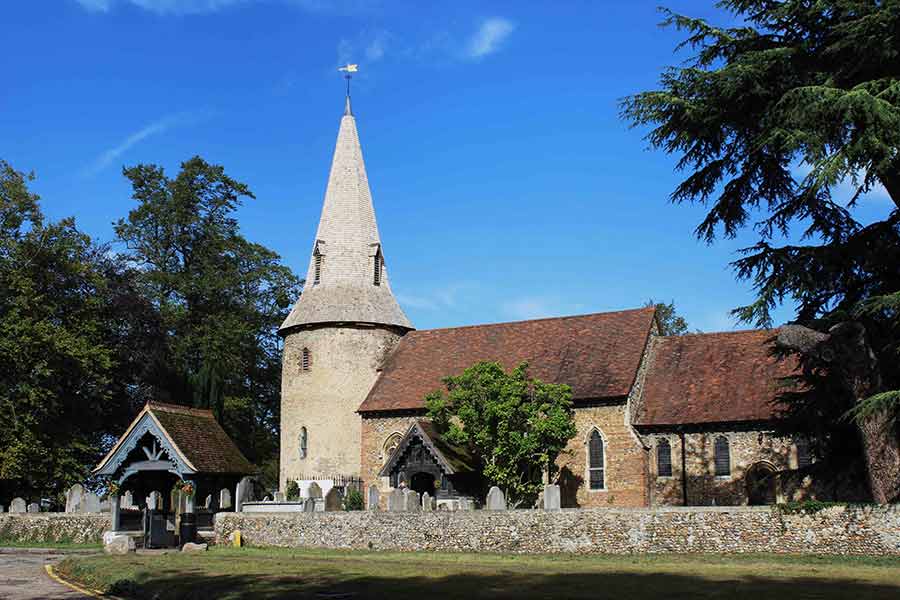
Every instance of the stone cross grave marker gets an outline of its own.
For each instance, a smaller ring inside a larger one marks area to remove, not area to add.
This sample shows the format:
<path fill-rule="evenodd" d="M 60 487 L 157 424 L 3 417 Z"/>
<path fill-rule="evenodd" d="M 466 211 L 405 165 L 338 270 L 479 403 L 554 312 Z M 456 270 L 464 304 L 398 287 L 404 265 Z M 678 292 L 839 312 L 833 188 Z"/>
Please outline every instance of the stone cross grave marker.
<path fill-rule="evenodd" d="M 371 484 L 368 489 L 368 499 L 367 506 L 368 510 L 378 510 L 379 508 L 380 494 L 379 489 L 376 484 Z"/>
<path fill-rule="evenodd" d="M 561 510 L 561 494 L 559 485 L 553 484 L 545 485 L 543 496 L 544 496 L 544 509 L 550 511 Z"/>
<path fill-rule="evenodd" d="M 486 507 L 489 510 L 507 510 L 506 501 L 503 492 L 496 486 L 492 486 L 487 494 Z"/>
<path fill-rule="evenodd" d="M 424 492 L 422 495 L 422 510 L 426 512 L 432 512 L 432 498 L 428 492 Z"/>
<path fill-rule="evenodd" d="M 28 504 L 27 508 L 27 512 L 30 513 L 38 513 L 40 512 L 40 508 L 39 504 L 33 502 L 33 503 Z"/>
<path fill-rule="evenodd" d="M 12 500 L 10 506 L 9 513 L 25 513 L 27 509 L 27 505 L 24 499 L 17 497 Z"/>
<path fill-rule="evenodd" d="M 221 488 L 219 495 L 219 507 L 222 509 L 230 509 L 232 505 L 231 500 L 231 495 L 230 490 L 226 488 Z"/>
<path fill-rule="evenodd" d="M 77 482 L 76 484 L 72 485 L 66 493 L 66 500 L 65 513 L 76 513 L 84 511 L 84 496 L 85 492 L 83 486 Z"/>
<path fill-rule="evenodd" d="M 338 511 L 342 509 L 342 503 L 343 499 L 340 491 L 338 488 L 332 487 L 326 495 L 324 501 L 325 507 L 325 511 Z"/>
<path fill-rule="evenodd" d="M 395 488 L 388 494 L 387 503 L 387 508 L 389 512 L 400 512 L 405 510 L 405 503 L 403 489 Z"/>
<path fill-rule="evenodd" d="M 307 497 L 315 499 L 319 499 L 323 498 L 321 487 L 316 482 L 312 482 L 309 486 L 307 492 Z"/>

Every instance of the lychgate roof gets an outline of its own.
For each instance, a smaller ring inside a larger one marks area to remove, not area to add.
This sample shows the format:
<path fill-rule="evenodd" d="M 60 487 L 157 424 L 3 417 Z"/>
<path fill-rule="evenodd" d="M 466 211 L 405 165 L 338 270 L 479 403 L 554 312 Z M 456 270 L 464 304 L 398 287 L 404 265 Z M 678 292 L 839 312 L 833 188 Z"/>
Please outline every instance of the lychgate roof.
<path fill-rule="evenodd" d="M 386 362 L 383 371 L 359 409 L 361 413 L 424 408 L 424 396 L 433 390 L 443 388 L 442 378 L 457 375 L 477 361 L 498 361 L 508 370 L 523 361 L 529 361 L 529 375 L 551 383 L 564 383 L 572 386 L 574 400 L 618 398 L 627 396 L 633 385 L 654 322 L 655 308 L 649 307 L 634 310 L 486 325 L 417 331 L 406 333 Z"/>
<path fill-rule="evenodd" d="M 764 421 L 778 418 L 777 396 L 784 391 L 784 378 L 796 373 L 797 363 L 792 359 L 780 360 L 771 354 L 771 341 L 778 330 L 753 330 L 735 332 L 687 335 L 655 338 L 651 349 L 647 373 L 640 402 L 635 419 L 635 425 L 655 426 L 733 422 Z"/>
<path fill-rule="evenodd" d="M 392 471 L 414 438 L 419 437 L 425 446 L 432 455 L 440 468 L 446 474 L 451 475 L 476 472 L 476 460 L 467 448 L 450 443 L 443 439 L 430 421 L 418 420 L 411 425 L 393 453 L 380 471 L 379 476 L 389 476 Z"/>
<path fill-rule="evenodd" d="M 158 438 L 180 474 L 206 473 L 211 474 L 250 474 L 256 471 L 255 467 L 248 461 L 216 420 L 212 411 L 150 401 L 142 410 L 112 449 L 93 471 L 99 474 L 110 475 L 119 467 L 124 456 L 134 448 L 141 437 L 148 431 Z"/>
<path fill-rule="evenodd" d="M 413 329 L 411 324 L 392 294 L 386 264 L 382 267 L 376 286 L 374 273 L 376 261 L 383 261 L 385 256 L 380 237 L 355 120 L 350 108 L 348 97 L 345 112 L 341 120 L 319 224 L 310 254 L 311 258 L 304 291 L 281 327 L 282 334 L 293 327 L 329 323 L 370 323 Z"/>

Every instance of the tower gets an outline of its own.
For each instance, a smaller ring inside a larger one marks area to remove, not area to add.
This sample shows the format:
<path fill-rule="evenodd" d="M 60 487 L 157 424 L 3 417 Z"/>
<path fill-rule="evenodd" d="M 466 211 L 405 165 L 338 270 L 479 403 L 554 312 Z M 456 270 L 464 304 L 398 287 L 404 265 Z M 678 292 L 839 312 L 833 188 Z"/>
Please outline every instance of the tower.
<path fill-rule="evenodd" d="M 401 337 L 413 328 L 392 294 L 355 121 L 348 95 L 341 120 L 319 224 L 313 244 L 305 289 L 278 332 L 284 337 L 282 373 L 280 487 L 285 490 L 288 480 L 325 478 L 332 475 L 359 475 L 361 419 L 356 411 L 372 387 L 383 359 Z"/>

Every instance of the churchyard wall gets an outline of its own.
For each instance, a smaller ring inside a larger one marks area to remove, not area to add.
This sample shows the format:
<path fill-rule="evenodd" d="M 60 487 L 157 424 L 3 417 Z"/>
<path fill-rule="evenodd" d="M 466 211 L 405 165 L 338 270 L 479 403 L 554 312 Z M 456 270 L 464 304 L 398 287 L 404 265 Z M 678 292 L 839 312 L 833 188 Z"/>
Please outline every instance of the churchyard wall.
<path fill-rule="evenodd" d="M 235 530 L 240 530 L 243 543 L 254 546 L 345 548 L 403 551 L 451 551 L 529 553 L 742 553 L 755 552 L 833 554 L 900 555 L 900 505 L 884 507 L 832 507 L 810 514 L 786 514 L 773 507 L 732 507 L 629 509 L 590 509 L 551 511 L 538 510 L 433 512 L 390 512 L 369 511 L 286 514 L 253 514 L 221 513 L 215 519 L 216 542 L 226 544 Z"/>
<path fill-rule="evenodd" d="M 0 544 L 55 543 L 100 544 L 103 532 L 111 529 L 111 519 L 109 514 L 48 513 L 22 514 L 0 513 Z"/>

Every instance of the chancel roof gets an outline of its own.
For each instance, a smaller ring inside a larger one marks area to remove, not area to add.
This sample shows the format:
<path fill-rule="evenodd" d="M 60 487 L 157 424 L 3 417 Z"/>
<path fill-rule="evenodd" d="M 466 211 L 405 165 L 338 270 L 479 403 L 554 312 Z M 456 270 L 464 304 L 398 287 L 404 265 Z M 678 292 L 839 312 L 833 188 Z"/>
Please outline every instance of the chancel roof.
<path fill-rule="evenodd" d="M 777 397 L 786 388 L 784 378 L 796 374 L 797 362 L 793 359 L 781 360 L 771 354 L 772 341 L 778 330 L 754 330 L 734 332 L 699 334 L 655 338 L 650 351 L 648 369 L 634 423 L 639 426 L 659 426 L 713 423 L 766 421 L 778 418 L 779 407 Z"/>
<path fill-rule="evenodd" d="M 176 456 L 170 457 L 187 473 L 230 474 L 252 474 L 257 470 L 244 456 L 214 417 L 212 411 L 156 402 L 148 402 L 113 448 L 95 469 L 94 473 L 109 474 L 118 466 L 114 459 L 135 446 L 137 439 L 147 432 L 163 436 L 163 445 L 170 446 Z"/>
<path fill-rule="evenodd" d="M 424 396 L 434 390 L 443 388 L 442 378 L 457 375 L 478 361 L 498 361 L 509 370 L 525 360 L 529 363 L 529 375 L 547 382 L 568 384 L 572 387 L 574 400 L 606 399 L 626 397 L 633 386 L 654 321 L 655 309 L 650 307 L 623 311 L 505 323 L 408 332 L 385 362 L 383 371 L 359 409 L 361 413 L 424 408 Z"/>

